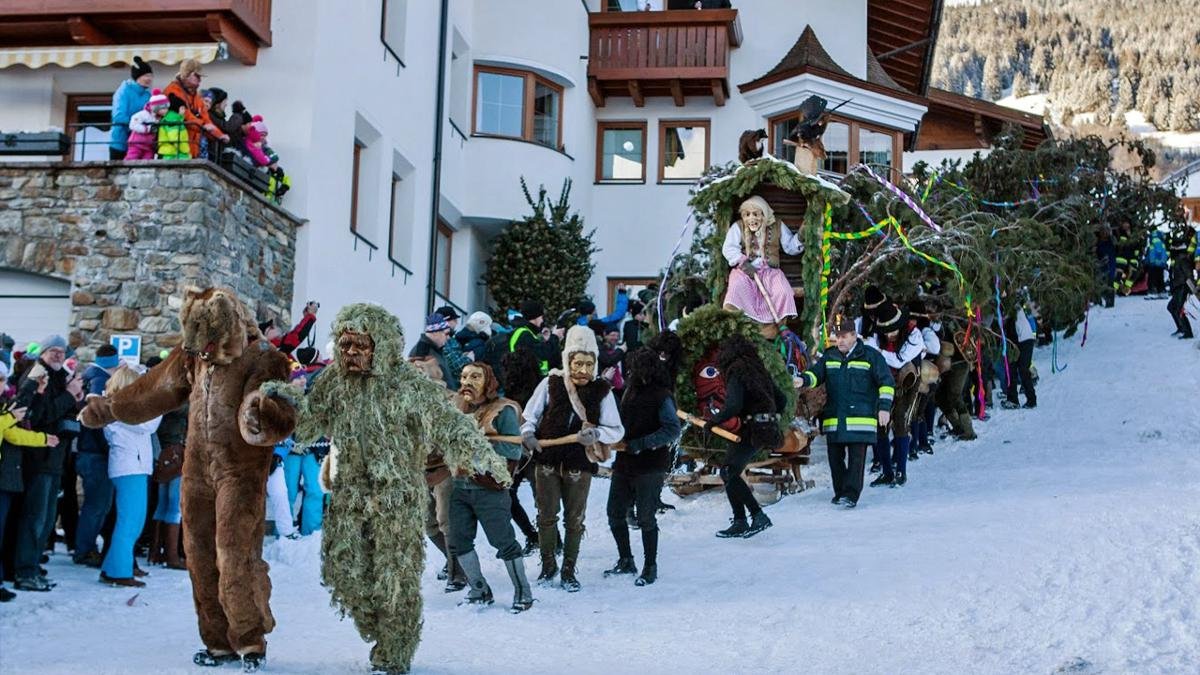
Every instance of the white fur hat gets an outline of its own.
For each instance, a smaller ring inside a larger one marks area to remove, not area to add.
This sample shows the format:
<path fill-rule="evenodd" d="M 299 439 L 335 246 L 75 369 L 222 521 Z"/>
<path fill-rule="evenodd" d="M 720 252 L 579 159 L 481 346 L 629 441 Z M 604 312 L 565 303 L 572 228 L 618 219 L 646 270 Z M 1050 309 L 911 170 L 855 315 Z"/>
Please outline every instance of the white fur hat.
<path fill-rule="evenodd" d="M 468 329 L 490 336 L 492 332 L 493 319 L 487 313 L 480 311 L 476 311 L 469 316 L 465 324 Z"/>
<path fill-rule="evenodd" d="M 570 355 L 577 353 L 584 353 L 591 354 L 597 361 L 593 368 L 593 379 L 598 374 L 598 363 L 599 349 L 595 334 L 589 327 L 576 325 L 569 328 L 565 336 L 562 358 L 562 364 L 564 371 L 569 371 Z"/>

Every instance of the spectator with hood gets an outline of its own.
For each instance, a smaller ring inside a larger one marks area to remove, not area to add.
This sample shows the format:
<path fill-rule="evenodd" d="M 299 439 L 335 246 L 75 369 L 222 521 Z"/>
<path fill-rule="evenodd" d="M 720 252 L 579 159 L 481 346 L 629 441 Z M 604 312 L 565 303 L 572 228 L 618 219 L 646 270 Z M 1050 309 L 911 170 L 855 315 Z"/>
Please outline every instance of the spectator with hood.
<path fill-rule="evenodd" d="M 124 160 L 128 150 L 129 126 L 132 116 L 145 108 L 151 96 L 151 88 L 153 81 L 153 73 L 151 67 L 138 56 L 133 56 L 134 62 L 130 69 L 130 78 L 122 82 L 113 95 L 111 114 L 112 123 L 109 144 L 110 160 Z"/>

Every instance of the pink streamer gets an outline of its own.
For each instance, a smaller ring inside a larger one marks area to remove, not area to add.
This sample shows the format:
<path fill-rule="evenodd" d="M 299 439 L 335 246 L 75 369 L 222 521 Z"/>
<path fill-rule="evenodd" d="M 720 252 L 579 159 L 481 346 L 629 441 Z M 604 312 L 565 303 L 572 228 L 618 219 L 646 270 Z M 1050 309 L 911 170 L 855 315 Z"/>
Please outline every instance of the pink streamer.
<path fill-rule="evenodd" d="M 865 164 L 860 164 L 855 167 L 855 170 L 863 170 L 874 180 L 894 194 L 900 199 L 913 211 L 933 230 L 940 233 L 942 230 L 918 204 L 905 192 L 887 180 L 881 177 Z"/>

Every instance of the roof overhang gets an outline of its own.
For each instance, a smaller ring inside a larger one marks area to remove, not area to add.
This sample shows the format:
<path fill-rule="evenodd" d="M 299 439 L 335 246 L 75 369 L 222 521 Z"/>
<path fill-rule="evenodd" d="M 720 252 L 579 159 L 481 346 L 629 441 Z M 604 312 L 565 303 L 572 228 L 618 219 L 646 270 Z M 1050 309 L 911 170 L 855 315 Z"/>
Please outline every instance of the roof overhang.
<path fill-rule="evenodd" d="M 888 90 L 867 82 L 850 78 L 836 78 L 828 74 L 805 72 L 794 76 L 749 88 L 742 86 L 743 97 L 756 112 L 767 118 L 797 109 L 805 99 L 815 94 L 828 100 L 830 107 L 849 101 L 838 110 L 838 114 L 907 132 L 914 131 L 927 110 L 922 98 Z"/>

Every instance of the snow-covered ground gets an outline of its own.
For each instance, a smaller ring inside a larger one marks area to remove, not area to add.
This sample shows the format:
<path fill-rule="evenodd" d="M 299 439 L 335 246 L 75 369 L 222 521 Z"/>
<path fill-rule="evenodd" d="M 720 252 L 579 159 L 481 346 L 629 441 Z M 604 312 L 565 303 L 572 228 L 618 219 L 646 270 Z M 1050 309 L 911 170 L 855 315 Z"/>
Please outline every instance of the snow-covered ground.
<path fill-rule="evenodd" d="M 1051 373 L 1049 349 L 1038 350 L 1039 409 L 995 412 L 974 443 L 940 442 L 934 455 L 912 464 L 907 487 L 868 489 L 855 512 L 833 508 L 824 461 L 807 470 L 819 487 L 769 507 L 776 527 L 751 540 L 717 540 L 711 534 L 726 524 L 726 505 L 718 494 L 687 500 L 662 520 L 660 581 L 637 589 L 629 578 L 605 581 L 600 572 L 616 558 L 603 513 L 608 482 L 595 481 L 580 569 L 582 593 L 535 588 L 538 603 L 526 614 L 510 616 L 501 603 L 484 610 L 456 607 L 458 597 L 443 594 L 431 566 L 425 577 L 426 616 L 414 672 L 660 673 L 804 672 L 825 673 L 1196 673 L 1200 658 L 1200 349 L 1172 338 L 1164 302 L 1128 298 L 1112 310 L 1093 310 L 1086 349 L 1077 336 L 1059 347 L 1063 372 Z M 155 570 L 141 593 L 100 586 L 94 570 L 72 567 L 61 553 L 48 566 L 59 587 L 48 594 L 23 594 L 0 608 L 0 670 L 4 673 L 194 673 L 189 657 L 199 645 L 186 573 Z M 349 621 L 339 621 L 318 578 L 319 541 L 314 538 L 269 547 L 277 627 L 269 639 L 271 673 L 366 673 L 368 650 Z M 501 599 L 511 592 L 499 562 L 488 558 L 484 569 Z"/>

